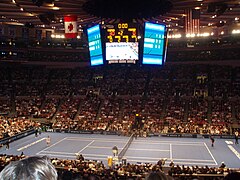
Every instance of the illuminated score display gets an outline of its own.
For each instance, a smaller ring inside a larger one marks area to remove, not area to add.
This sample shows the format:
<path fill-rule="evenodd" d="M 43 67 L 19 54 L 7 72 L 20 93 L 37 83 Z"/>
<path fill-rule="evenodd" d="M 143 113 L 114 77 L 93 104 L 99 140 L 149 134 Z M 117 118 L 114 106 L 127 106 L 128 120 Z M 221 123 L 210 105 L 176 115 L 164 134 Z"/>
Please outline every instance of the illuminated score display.
<path fill-rule="evenodd" d="M 106 34 L 105 38 L 106 44 L 106 60 L 108 64 L 117 63 L 134 63 L 134 65 L 139 58 L 138 51 L 139 53 L 138 46 L 138 38 L 137 25 L 133 23 L 120 23 L 112 25 L 106 26 Z"/>
<path fill-rule="evenodd" d="M 90 56 L 90 58 L 91 66 L 100 65 L 104 64 L 103 63 L 103 59 L 102 46 L 101 37 L 100 26 L 98 25 L 92 27 L 87 29 L 88 41 Z"/>
<path fill-rule="evenodd" d="M 166 30 L 166 26 L 161 24 L 157 24 L 146 22 L 145 24 L 145 28 L 143 50 L 143 64 L 161 65 L 165 62 L 166 50 L 166 40 L 165 36 Z"/>
<path fill-rule="evenodd" d="M 106 32 L 107 38 L 106 36 L 107 42 L 136 42 L 138 41 L 137 36 L 137 29 L 135 24 L 131 23 L 120 23 L 118 24 L 114 24 L 113 27 L 115 28 L 108 28 L 106 29 L 107 33 Z"/>

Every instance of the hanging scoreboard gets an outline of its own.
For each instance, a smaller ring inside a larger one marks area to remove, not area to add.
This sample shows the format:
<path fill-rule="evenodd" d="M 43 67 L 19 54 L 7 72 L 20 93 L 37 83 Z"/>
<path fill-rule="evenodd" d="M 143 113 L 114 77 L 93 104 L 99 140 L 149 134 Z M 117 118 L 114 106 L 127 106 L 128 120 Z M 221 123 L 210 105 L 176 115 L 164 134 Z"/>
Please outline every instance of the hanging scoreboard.
<path fill-rule="evenodd" d="M 139 49 L 137 24 L 131 23 L 117 23 L 119 24 L 107 25 L 106 24 L 105 34 L 106 60 L 107 64 L 118 63 L 131 63 L 135 64 L 139 59 Z"/>

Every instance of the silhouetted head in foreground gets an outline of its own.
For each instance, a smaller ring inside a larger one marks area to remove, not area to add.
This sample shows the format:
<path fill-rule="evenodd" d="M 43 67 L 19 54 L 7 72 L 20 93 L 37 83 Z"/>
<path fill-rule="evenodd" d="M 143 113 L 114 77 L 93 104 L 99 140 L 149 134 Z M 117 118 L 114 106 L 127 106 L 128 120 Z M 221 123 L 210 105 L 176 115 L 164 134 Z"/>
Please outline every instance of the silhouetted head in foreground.
<path fill-rule="evenodd" d="M 166 176 L 167 175 L 162 172 L 151 172 L 146 176 L 145 180 L 168 180 L 168 177 Z"/>
<path fill-rule="evenodd" d="M 225 176 L 224 180 L 239 180 L 240 178 L 240 172 L 232 172 L 230 173 L 226 176 Z"/>
<path fill-rule="evenodd" d="M 57 180 L 58 175 L 56 170 L 49 159 L 45 156 L 41 157 L 35 156 L 31 157 L 29 157 L 18 161 L 14 161 L 12 162 L 3 169 L 0 173 L 0 180 Z"/>

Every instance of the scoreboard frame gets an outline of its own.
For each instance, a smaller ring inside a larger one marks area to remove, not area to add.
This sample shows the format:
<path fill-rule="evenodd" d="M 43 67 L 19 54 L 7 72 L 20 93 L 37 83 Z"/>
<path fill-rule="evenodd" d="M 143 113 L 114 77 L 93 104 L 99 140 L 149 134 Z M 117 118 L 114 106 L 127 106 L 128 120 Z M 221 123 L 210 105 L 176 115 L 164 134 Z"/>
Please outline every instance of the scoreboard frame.
<path fill-rule="evenodd" d="M 163 46 L 162 59 L 160 64 L 152 63 L 147 64 L 143 62 L 144 50 L 144 45 L 145 27 L 146 23 L 150 23 L 152 22 L 146 22 L 142 24 L 131 22 L 119 22 L 121 23 L 107 24 L 98 24 L 100 27 L 101 43 L 102 47 L 103 65 L 115 64 L 126 65 L 138 65 L 136 64 L 147 66 L 153 66 L 157 65 L 158 66 L 162 66 L 165 64 L 167 49 L 167 28 L 165 24 L 157 23 L 152 23 L 153 24 L 165 26 L 165 30 L 162 35 L 164 36 L 163 41 L 164 41 Z M 117 46 L 120 47 L 116 49 L 112 46 Z M 106 51 L 108 47 L 108 53 Z M 121 47 L 124 50 L 120 50 Z M 86 28 L 88 29 L 92 27 Z M 158 51 L 155 47 L 156 51 Z M 121 55 L 121 51 L 123 52 Z"/>

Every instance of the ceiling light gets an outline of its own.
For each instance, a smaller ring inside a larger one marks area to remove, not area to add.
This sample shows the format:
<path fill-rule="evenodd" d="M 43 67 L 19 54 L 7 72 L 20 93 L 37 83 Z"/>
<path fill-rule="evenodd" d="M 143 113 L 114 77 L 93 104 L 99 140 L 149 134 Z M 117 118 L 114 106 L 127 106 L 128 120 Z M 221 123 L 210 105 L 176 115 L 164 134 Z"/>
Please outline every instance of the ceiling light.
<path fill-rule="evenodd" d="M 54 6 L 56 7 L 51 8 L 54 10 L 59 10 L 61 8 Z"/>

